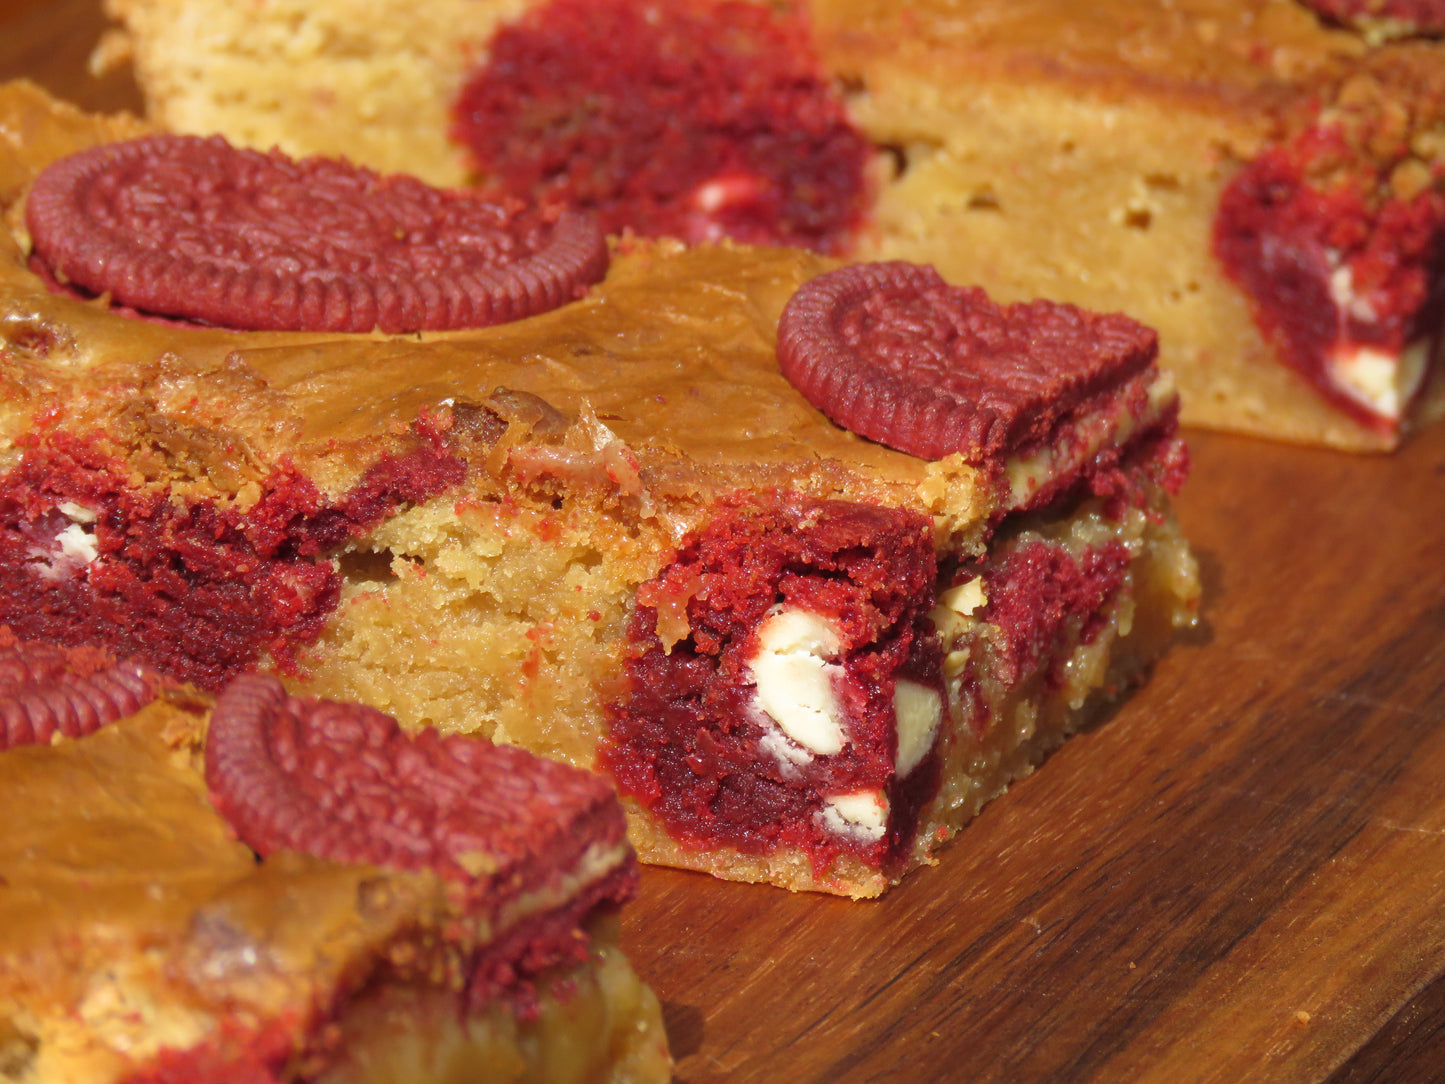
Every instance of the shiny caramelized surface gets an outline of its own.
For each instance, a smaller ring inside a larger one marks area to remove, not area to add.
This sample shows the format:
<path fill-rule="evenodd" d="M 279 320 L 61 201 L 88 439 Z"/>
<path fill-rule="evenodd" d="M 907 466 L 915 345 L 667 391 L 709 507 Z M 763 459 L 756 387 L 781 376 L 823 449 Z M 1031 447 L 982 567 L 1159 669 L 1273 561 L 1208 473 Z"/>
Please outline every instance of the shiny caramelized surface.
<path fill-rule="evenodd" d="M 52 406 L 72 415 L 71 427 L 84 429 L 87 413 L 113 417 L 144 383 L 149 409 L 194 429 L 225 430 L 231 445 L 188 449 L 202 459 L 244 460 L 269 461 L 290 455 L 328 489 L 353 482 L 358 468 L 419 416 L 483 403 L 500 388 L 544 401 L 561 414 L 562 425 L 592 417 L 637 454 L 645 482 L 691 495 L 742 485 L 799 485 L 822 494 L 920 501 L 913 491 L 940 472 L 917 459 L 866 443 L 826 421 L 778 372 L 773 346 L 777 316 L 796 287 L 828 265 L 815 257 L 788 250 L 622 244 L 607 279 L 582 300 L 545 315 L 477 332 L 396 337 L 250 333 L 139 321 L 49 293 L 25 266 L 24 235 L 9 212 L 16 237 L 0 240 L 0 305 L 10 340 L 21 345 L 0 363 L 0 380 L 17 392 L 0 412 L 0 439 L 25 425 L 35 412 Z M 12 197 L 57 150 L 126 133 L 103 119 L 86 122 L 35 94 L 11 85 L 0 96 L 0 133 L 34 131 L 56 113 L 72 137 L 22 146 L 10 164 Z M 972 470 L 957 464 L 942 467 L 956 491 L 951 505 L 965 515 L 978 495 Z"/>

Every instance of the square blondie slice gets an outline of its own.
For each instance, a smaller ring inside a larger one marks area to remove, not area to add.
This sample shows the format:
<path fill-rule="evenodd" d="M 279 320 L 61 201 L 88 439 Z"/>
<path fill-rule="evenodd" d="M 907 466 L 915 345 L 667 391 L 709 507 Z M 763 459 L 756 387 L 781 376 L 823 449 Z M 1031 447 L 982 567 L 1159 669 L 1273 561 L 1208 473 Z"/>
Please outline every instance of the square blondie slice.
<path fill-rule="evenodd" d="M 633 891 L 637 870 L 615 798 L 597 777 L 469 737 L 419 742 L 365 708 L 289 698 L 273 678 L 251 674 L 216 698 L 164 684 L 144 665 L 115 661 L 99 651 L 17 641 L 0 629 L 0 712 L 6 725 L 0 761 L 0 804 L 7 828 L 0 853 L 0 1076 L 17 1084 L 217 1084 L 222 1081 L 455 1084 L 525 1079 L 663 1082 L 672 1076 L 658 1003 L 617 947 L 618 907 Z M 359 732 L 385 764 L 362 782 L 316 770 L 316 755 Z M 439 783 L 485 784 L 482 800 L 457 799 Z M 407 783 L 418 760 L 436 777 L 428 796 Z M 309 779 L 290 774 L 281 749 L 300 750 Z M 236 755 L 258 739 L 267 756 Z M 303 828 L 286 836 L 266 816 Z"/>
<path fill-rule="evenodd" d="M 622 241 L 586 296 L 547 312 L 480 330 L 396 335 L 234 331 L 132 315 L 55 290 L 31 267 L 30 237 L 20 225 L 1 241 L 0 620 L 30 638 L 103 645 L 207 689 L 259 667 L 307 694 L 374 705 L 409 728 L 480 734 L 608 775 L 621 790 L 642 859 L 788 887 L 871 897 L 932 856 L 980 807 L 1140 678 L 1198 612 L 1198 572 L 1168 503 L 1187 469 L 1173 384 L 1156 367 L 1154 334 L 1132 321 L 1048 303 L 1003 307 L 910 264 L 843 266 L 794 249 Z M 47 114 L 101 144 L 115 134 L 19 87 L 0 99 L 10 130 L 42 130 Z M 36 139 L 9 159 L 11 175 L 39 172 L 57 143 Z M 19 183 L 8 193 L 16 223 L 27 193 Z"/>

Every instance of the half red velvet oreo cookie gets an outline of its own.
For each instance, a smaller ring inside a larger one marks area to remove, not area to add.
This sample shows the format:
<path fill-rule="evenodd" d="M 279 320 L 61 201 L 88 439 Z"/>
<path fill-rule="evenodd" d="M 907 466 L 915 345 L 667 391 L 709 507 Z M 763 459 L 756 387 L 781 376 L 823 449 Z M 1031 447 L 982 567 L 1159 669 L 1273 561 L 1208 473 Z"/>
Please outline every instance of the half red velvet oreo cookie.
<path fill-rule="evenodd" d="M 339 862 L 367 862 L 405 870 L 429 869 L 452 880 L 486 886 L 491 904 L 539 886 L 522 878 L 547 879 L 578 864 L 589 846 L 624 847 L 625 821 L 609 787 L 601 778 L 507 745 L 495 745 L 479 737 L 443 736 L 430 729 L 408 736 L 390 716 L 367 706 L 290 696 L 275 678 L 255 674 L 239 677 L 223 693 L 212 716 L 206 746 L 206 777 L 213 801 L 247 845 L 264 856 L 288 848 Z"/>
<path fill-rule="evenodd" d="M 605 238 L 591 219 L 571 212 L 535 212 L 463 192 L 439 190 L 404 175 L 383 176 L 334 158 L 301 159 L 234 148 L 220 138 L 161 135 L 89 149 L 54 163 L 39 176 L 27 199 L 27 224 L 34 246 L 30 266 L 55 287 L 100 296 L 140 313 L 239 329 L 398 333 L 486 326 L 546 311 L 578 297 L 604 274 L 609 260 Z"/>
<path fill-rule="evenodd" d="M 992 302 L 980 287 L 950 287 L 933 268 L 901 262 L 854 265 L 810 280 L 790 300 L 779 323 L 778 356 L 782 372 L 819 410 L 850 431 L 907 453 L 934 461 L 957 452 L 972 463 L 990 468 L 1068 438 L 1067 429 L 1154 365 L 1158 335 L 1124 315 L 1092 313 L 1070 305 L 1041 300 L 1004 306 Z"/>

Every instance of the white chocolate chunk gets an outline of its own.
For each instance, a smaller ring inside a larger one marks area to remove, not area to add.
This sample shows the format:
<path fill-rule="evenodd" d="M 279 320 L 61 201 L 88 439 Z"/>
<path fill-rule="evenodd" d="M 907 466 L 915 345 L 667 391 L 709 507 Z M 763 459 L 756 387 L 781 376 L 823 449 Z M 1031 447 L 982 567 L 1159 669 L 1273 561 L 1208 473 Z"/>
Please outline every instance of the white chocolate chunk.
<path fill-rule="evenodd" d="M 972 614 L 988 602 L 982 579 L 977 577 L 965 583 L 948 589 L 941 593 L 930 613 L 930 617 L 935 628 L 946 643 L 956 641 L 975 625 Z"/>
<path fill-rule="evenodd" d="M 1391 420 L 1399 420 L 1425 375 L 1427 342 L 1423 340 L 1410 345 L 1398 356 L 1370 347 L 1342 346 L 1329 359 L 1329 374 L 1336 387 L 1381 417 Z"/>
<path fill-rule="evenodd" d="M 1354 318 L 1362 322 L 1374 322 L 1379 318 L 1370 298 L 1360 295 L 1355 291 L 1351 266 L 1342 263 L 1331 272 L 1329 283 L 1331 298 L 1340 309 L 1346 311 Z M 1339 254 L 1331 251 L 1330 255 L 1332 260 L 1339 259 Z"/>
<path fill-rule="evenodd" d="M 837 754 L 843 749 L 846 740 L 841 707 L 833 681 L 842 668 L 834 661 L 841 645 L 837 627 L 819 615 L 796 609 L 777 609 L 759 628 L 760 650 L 751 663 L 756 687 L 756 706 L 773 720 L 787 737 L 810 756 Z"/>
<path fill-rule="evenodd" d="M 906 778 L 926 756 L 933 746 L 942 717 L 943 706 L 941 696 L 936 690 L 911 681 L 900 680 L 895 687 L 894 700 L 897 734 L 897 752 L 894 769 L 899 778 Z"/>
<path fill-rule="evenodd" d="M 886 829 L 889 810 L 888 801 L 882 792 L 874 790 L 865 790 L 842 795 L 836 795 L 825 799 L 821 815 L 824 826 L 836 834 L 872 842 L 882 838 Z"/>
<path fill-rule="evenodd" d="M 73 501 L 64 501 L 57 505 L 57 509 L 74 523 L 79 524 L 93 524 L 98 520 L 99 514 L 94 510 Z"/>
<path fill-rule="evenodd" d="M 759 741 L 759 746 L 762 751 L 770 755 L 777 761 L 784 779 L 795 779 L 801 776 L 800 769 L 812 761 L 813 757 L 809 752 L 791 741 L 779 729 L 770 729 L 763 734 Z"/>
<path fill-rule="evenodd" d="M 945 656 L 941 669 L 944 678 L 952 683 L 961 677 L 965 671 L 972 654 L 970 647 L 965 647 L 949 651 Z"/>
<path fill-rule="evenodd" d="M 29 555 L 36 559 L 33 567 L 40 578 L 53 581 L 73 576 L 98 558 L 99 550 L 95 535 L 91 527 L 99 518 L 96 512 L 77 503 L 68 501 L 58 505 L 56 509 L 71 521 L 57 532 L 50 546 L 30 546 Z"/>
<path fill-rule="evenodd" d="M 982 578 L 976 577 L 967 582 L 944 591 L 940 596 L 940 601 L 950 609 L 963 616 L 970 616 L 978 609 L 985 605 L 987 600 Z"/>
<path fill-rule="evenodd" d="M 96 559 L 99 553 L 94 534 L 79 523 L 72 522 L 56 536 L 62 556 L 87 565 Z"/>

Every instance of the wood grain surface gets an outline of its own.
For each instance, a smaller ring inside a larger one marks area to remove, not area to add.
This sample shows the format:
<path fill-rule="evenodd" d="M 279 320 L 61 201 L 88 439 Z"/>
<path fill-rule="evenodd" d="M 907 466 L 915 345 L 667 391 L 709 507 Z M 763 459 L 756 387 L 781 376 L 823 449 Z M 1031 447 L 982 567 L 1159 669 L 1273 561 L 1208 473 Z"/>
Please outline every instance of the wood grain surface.
<path fill-rule="evenodd" d="M 1445 1079 L 1445 425 L 1433 427 L 1394 457 L 1357 457 L 1204 433 L 1190 435 L 1196 469 L 1177 506 L 1206 571 L 1205 623 L 1158 666 L 1147 686 L 986 810 L 941 857 L 880 901 L 860 904 L 650 868 L 625 923 L 630 956 L 663 999 L 680 1081 L 1401 1081 Z M 87 108 L 140 106 L 124 74 L 94 79 L 84 64 L 104 25 L 95 0 L 0 0 L 0 76 L 26 75 Z"/>

